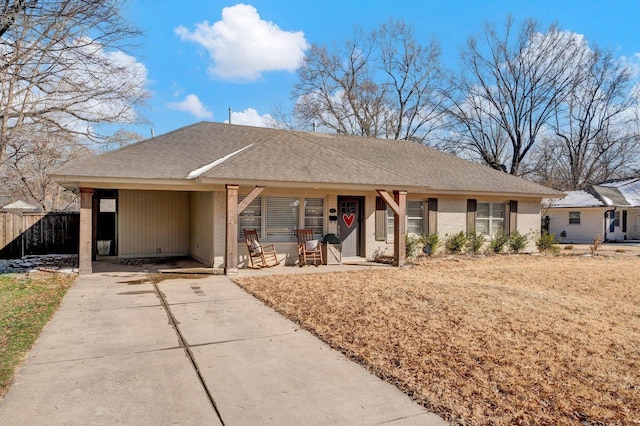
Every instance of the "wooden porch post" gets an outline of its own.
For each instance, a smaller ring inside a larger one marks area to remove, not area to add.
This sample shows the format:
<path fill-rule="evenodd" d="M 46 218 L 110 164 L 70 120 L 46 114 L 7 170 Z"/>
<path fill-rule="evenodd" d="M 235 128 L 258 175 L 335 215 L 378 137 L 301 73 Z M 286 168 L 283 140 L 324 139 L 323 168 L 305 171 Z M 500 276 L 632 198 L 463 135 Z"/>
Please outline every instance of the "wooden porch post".
<path fill-rule="evenodd" d="M 87 275 L 92 273 L 93 222 L 93 188 L 80 188 L 80 211 L 79 254 L 79 275 Z"/>
<path fill-rule="evenodd" d="M 239 186 L 235 184 L 228 184 L 226 187 L 227 198 L 226 196 L 226 230 L 225 253 L 225 275 L 234 275 L 238 273 L 238 215 L 247 208 L 250 203 L 265 189 L 265 187 L 257 186 L 248 194 L 244 198 L 242 202 L 238 203 L 239 197 Z"/>
<path fill-rule="evenodd" d="M 238 233 L 237 229 L 238 213 L 238 195 L 239 185 L 235 184 L 226 184 L 226 227 L 225 250 L 225 266 L 224 271 L 225 275 L 236 275 L 238 272 L 238 251 L 237 247 Z"/>
<path fill-rule="evenodd" d="M 394 213 L 394 266 L 403 266 L 406 260 L 406 246 L 405 242 L 406 236 L 406 199 L 407 191 L 402 191 L 394 190 L 393 192 L 395 201 L 398 207 L 398 211 Z"/>
<path fill-rule="evenodd" d="M 376 191 L 394 212 L 394 266 L 403 266 L 406 259 L 406 247 L 405 243 L 406 233 L 406 199 L 407 191 L 401 190 L 393 190 L 394 197 L 393 198 L 384 190 L 376 190 Z"/>

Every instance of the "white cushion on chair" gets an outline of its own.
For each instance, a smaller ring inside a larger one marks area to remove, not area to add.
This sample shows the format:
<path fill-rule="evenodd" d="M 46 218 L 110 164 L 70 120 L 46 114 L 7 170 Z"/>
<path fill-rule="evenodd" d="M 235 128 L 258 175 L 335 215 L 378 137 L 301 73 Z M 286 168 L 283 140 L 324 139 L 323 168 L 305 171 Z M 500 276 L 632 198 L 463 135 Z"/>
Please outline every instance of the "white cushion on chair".
<path fill-rule="evenodd" d="M 305 250 L 308 251 L 312 251 L 317 250 L 319 242 L 319 240 L 310 240 L 305 242 Z"/>
<path fill-rule="evenodd" d="M 262 248 L 260 244 L 257 240 L 253 240 L 251 243 L 251 249 L 254 254 L 258 254 L 262 252 Z"/>

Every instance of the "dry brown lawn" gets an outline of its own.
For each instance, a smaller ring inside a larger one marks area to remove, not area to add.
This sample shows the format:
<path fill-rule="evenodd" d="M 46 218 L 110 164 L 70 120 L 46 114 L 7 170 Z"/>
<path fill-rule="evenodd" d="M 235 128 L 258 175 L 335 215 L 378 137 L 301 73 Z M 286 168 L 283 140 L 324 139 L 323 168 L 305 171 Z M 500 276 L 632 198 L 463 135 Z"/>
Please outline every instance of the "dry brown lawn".
<path fill-rule="evenodd" d="M 619 425 L 640 424 L 640 259 L 636 255 L 613 258 L 599 257 L 514 255 L 479 258 L 464 257 L 431 259 L 412 267 L 304 275 L 289 275 L 237 279 L 239 285 L 379 376 L 396 385 L 425 407 L 458 424 L 526 424 Z"/>

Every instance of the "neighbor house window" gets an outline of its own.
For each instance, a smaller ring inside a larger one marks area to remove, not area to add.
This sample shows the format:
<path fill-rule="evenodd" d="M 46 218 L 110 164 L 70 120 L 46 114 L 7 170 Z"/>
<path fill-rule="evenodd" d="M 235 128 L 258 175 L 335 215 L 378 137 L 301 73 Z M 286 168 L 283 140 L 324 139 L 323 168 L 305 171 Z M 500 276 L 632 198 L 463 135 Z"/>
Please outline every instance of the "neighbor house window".
<path fill-rule="evenodd" d="M 261 235 L 262 225 L 262 197 L 258 197 L 253 200 L 245 210 L 239 214 L 238 221 L 238 236 L 239 240 L 244 240 L 244 230 L 247 229 L 251 230 L 256 229 L 259 235 Z"/>
<path fill-rule="evenodd" d="M 621 213 L 620 211 L 615 211 L 614 222 L 614 227 L 620 227 L 620 223 Z"/>
<path fill-rule="evenodd" d="M 304 228 L 313 230 L 313 233 L 315 237 L 321 238 L 323 234 L 324 214 L 324 198 L 305 198 L 304 221 Z"/>
<path fill-rule="evenodd" d="M 491 237 L 495 236 L 498 231 L 504 231 L 505 211 L 505 203 L 486 203 L 478 202 L 477 205 L 476 228 L 476 232 L 491 236 Z"/>
<path fill-rule="evenodd" d="M 579 211 L 570 211 L 569 214 L 569 224 L 575 224 L 580 225 L 581 221 L 581 212 Z"/>
<path fill-rule="evenodd" d="M 290 241 L 295 240 L 295 231 L 299 226 L 299 215 L 300 199 L 296 197 L 267 197 L 266 204 L 266 238 L 273 241 Z"/>

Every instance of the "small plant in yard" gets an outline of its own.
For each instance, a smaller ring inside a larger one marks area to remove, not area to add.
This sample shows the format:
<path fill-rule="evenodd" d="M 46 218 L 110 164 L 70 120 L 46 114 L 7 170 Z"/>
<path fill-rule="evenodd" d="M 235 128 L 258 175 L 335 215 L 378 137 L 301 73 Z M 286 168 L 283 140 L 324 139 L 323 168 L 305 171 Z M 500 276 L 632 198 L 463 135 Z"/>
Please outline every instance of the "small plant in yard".
<path fill-rule="evenodd" d="M 549 252 L 554 254 L 558 254 L 561 248 L 558 246 L 559 240 L 556 238 L 554 233 L 548 233 L 547 231 L 543 231 L 539 238 L 536 241 L 536 245 L 538 249 L 541 253 Z"/>
<path fill-rule="evenodd" d="M 528 242 L 528 235 L 520 233 L 517 230 L 512 232 L 509 236 L 508 241 L 508 245 L 511 252 L 515 253 L 519 253 L 523 251 L 526 247 Z"/>
<path fill-rule="evenodd" d="M 467 242 L 467 238 L 466 234 L 462 231 L 458 233 L 450 236 L 447 234 L 445 237 L 444 246 L 447 251 L 452 254 L 458 254 L 462 252 L 465 247 Z"/>
<path fill-rule="evenodd" d="M 409 257 L 414 257 L 418 254 L 417 253 L 418 246 L 420 242 L 419 237 L 416 236 L 411 234 L 407 234 L 405 244 L 406 242 L 406 255 Z"/>
<path fill-rule="evenodd" d="M 590 247 L 591 254 L 595 256 L 597 251 L 600 247 L 602 242 L 601 239 L 600 235 L 597 235 L 593 240 L 593 245 L 591 246 Z"/>
<path fill-rule="evenodd" d="M 479 233 L 474 230 L 466 234 L 466 244 L 467 252 L 471 254 L 479 254 L 485 242 L 485 235 L 481 232 Z"/>
<path fill-rule="evenodd" d="M 432 255 L 436 253 L 442 242 L 441 242 L 439 237 L 437 233 L 430 234 L 421 236 L 421 241 L 424 247 L 426 247 L 428 251 L 427 255 Z"/>
<path fill-rule="evenodd" d="M 494 253 L 501 253 L 509 241 L 509 236 L 505 234 L 502 230 L 499 230 L 491 240 L 489 244 L 489 249 Z"/>

